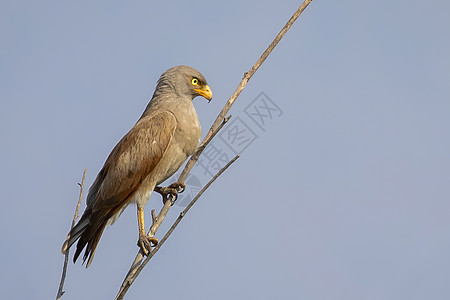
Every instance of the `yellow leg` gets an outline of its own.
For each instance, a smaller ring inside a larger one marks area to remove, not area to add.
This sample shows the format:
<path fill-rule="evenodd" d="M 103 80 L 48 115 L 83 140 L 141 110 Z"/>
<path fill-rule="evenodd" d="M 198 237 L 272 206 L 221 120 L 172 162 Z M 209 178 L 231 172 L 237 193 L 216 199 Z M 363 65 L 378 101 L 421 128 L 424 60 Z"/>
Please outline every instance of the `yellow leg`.
<path fill-rule="evenodd" d="M 139 207 L 137 209 L 138 224 L 139 230 L 139 237 L 137 245 L 139 246 L 144 254 L 144 255 L 148 255 L 151 250 L 152 244 L 152 242 L 155 247 L 157 245 L 158 241 L 155 237 L 151 237 L 147 236 L 145 231 L 144 214 L 144 209 Z"/>
<path fill-rule="evenodd" d="M 144 214 L 144 209 L 139 207 L 137 209 L 138 224 L 139 230 L 139 234 L 146 235 L 145 231 Z"/>

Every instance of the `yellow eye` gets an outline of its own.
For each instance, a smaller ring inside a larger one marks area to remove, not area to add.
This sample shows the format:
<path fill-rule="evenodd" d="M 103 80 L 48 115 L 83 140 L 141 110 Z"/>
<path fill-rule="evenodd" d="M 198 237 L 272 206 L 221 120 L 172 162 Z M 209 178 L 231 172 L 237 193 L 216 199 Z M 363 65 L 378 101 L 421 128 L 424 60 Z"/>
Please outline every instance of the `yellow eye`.
<path fill-rule="evenodd" d="M 194 77 L 193 79 L 192 77 L 191 84 L 195 86 L 198 85 L 199 81 L 198 79 Z"/>

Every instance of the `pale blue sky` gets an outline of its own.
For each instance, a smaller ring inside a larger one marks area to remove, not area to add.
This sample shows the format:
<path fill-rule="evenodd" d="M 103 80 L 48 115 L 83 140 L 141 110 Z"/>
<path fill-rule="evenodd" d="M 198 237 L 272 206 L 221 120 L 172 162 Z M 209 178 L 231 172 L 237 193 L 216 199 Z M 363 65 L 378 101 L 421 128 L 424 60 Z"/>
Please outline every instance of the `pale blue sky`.
<path fill-rule="evenodd" d="M 313 1 L 247 86 L 231 111 L 234 120 L 240 119 L 258 136 L 237 161 L 205 194 L 131 288 L 127 299 L 408 299 L 450 299 L 450 22 L 448 1 L 338 1 Z M 56 294 L 63 258 L 59 252 L 73 215 L 83 168 L 88 168 L 85 188 L 89 187 L 111 149 L 138 119 L 151 96 L 160 73 L 173 66 L 185 63 L 198 69 L 206 77 L 215 95 L 210 104 L 198 97 L 194 102 L 205 132 L 239 82 L 301 2 L 297 1 L 179 1 L 165 2 L 135 1 L 0 1 L 0 152 L 2 209 L 0 213 L 2 272 L 2 296 L 6 299 L 52 299 Z M 113 299 L 136 252 L 137 229 L 135 208 L 129 207 L 116 224 L 105 231 L 90 269 L 70 263 L 63 299 Z M 263 91 L 283 112 L 262 130 L 245 115 L 245 109 Z M 151 207 L 160 207 L 160 196 L 153 196 L 146 208 L 147 224 Z M 166 221 L 175 219 L 182 207 L 174 206 Z M 201 168 L 193 173 L 204 182 Z M 157 237 L 168 227 L 166 222 Z"/>

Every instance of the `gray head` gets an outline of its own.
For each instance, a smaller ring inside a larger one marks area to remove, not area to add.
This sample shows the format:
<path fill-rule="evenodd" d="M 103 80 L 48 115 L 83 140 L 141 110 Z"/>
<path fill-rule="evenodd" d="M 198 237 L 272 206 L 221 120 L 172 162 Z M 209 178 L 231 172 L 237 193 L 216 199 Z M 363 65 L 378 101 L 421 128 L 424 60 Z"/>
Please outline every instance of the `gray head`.
<path fill-rule="evenodd" d="M 188 96 L 193 99 L 198 96 L 202 96 L 210 101 L 212 98 L 212 93 L 203 74 L 191 67 L 182 65 L 180 66 L 172 67 L 162 74 L 156 87 L 153 97 L 168 93 L 174 93 L 179 96 Z"/>

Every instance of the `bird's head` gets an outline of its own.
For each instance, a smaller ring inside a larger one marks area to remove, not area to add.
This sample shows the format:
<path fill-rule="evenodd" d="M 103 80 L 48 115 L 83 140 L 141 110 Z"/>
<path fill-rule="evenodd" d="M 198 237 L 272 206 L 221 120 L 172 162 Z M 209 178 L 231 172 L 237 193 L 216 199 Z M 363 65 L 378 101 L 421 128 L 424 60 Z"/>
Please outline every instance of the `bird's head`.
<path fill-rule="evenodd" d="M 196 96 L 201 96 L 211 102 L 212 97 L 212 93 L 210 88 L 208 85 L 206 80 L 202 74 L 198 71 L 191 67 L 182 65 L 171 68 L 162 74 L 159 80 L 158 85 L 163 85 L 172 89 L 179 95 L 191 95 L 193 100 Z"/>

